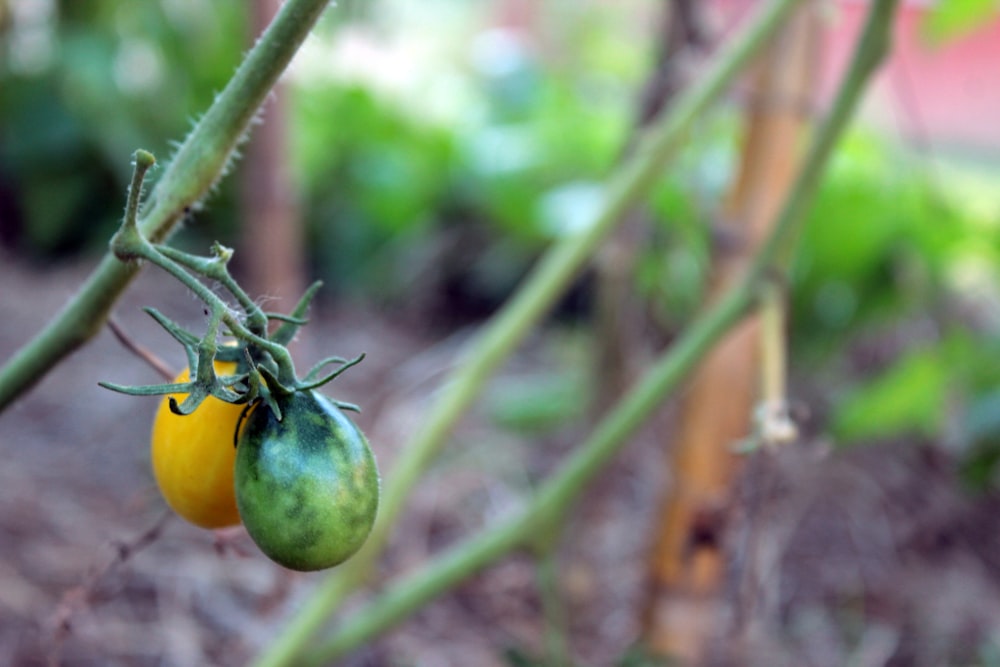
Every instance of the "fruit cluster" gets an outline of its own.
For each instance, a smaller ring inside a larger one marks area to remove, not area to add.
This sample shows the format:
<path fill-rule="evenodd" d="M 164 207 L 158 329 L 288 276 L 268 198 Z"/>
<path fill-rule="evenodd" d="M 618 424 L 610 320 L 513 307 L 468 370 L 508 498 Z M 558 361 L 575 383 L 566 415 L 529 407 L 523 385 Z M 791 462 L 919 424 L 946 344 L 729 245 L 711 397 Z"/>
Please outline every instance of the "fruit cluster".
<path fill-rule="evenodd" d="M 333 357 L 323 360 L 299 380 L 286 345 L 305 322 L 303 316 L 319 285 L 313 285 L 290 315 L 264 313 L 229 274 L 227 266 L 233 252 L 215 243 L 210 257 L 195 256 L 147 241 L 135 224 L 143 174 L 155 162 L 148 152 L 136 151 L 136 167 L 124 221 L 110 244 L 116 256 L 124 262 L 147 261 L 167 270 L 206 303 L 209 320 L 205 334 L 198 338 L 153 309 L 146 309 L 185 349 L 189 366 L 173 383 L 135 387 L 101 383 L 103 387 L 133 395 L 163 395 L 152 429 L 152 463 L 157 485 L 170 508 L 200 528 L 219 528 L 242 523 L 265 555 L 287 568 L 306 571 L 338 565 L 358 551 L 370 534 L 379 504 L 380 482 L 375 460 L 365 436 L 342 410 L 358 408 L 323 397 L 317 389 L 362 360 Z M 194 276 L 216 281 L 235 298 L 246 314 L 237 317 L 235 310 Z M 218 345 L 220 335 L 232 338 L 228 345 Z M 334 363 L 340 367 L 324 375 L 323 368 Z M 268 324 L 274 320 L 282 323 L 271 333 Z"/>
<path fill-rule="evenodd" d="M 190 416 L 172 413 L 168 396 L 162 400 L 154 421 L 151 440 L 153 473 L 162 496 L 176 513 L 199 527 L 217 529 L 242 523 L 264 553 L 285 567 L 298 570 L 317 570 L 337 565 L 353 555 L 363 544 L 372 527 L 379 501 L 379 476 L 372 452 L 363 433 L 333 402 L 311 389 L 279 397 L 281 419 L 265 404 L 246 406 L 209 397 Z M 216 363 L 216 372 L 232 372 L 233 362 Z M 181 383 L 189 379 L 186 369 L 176 380 Z"/>

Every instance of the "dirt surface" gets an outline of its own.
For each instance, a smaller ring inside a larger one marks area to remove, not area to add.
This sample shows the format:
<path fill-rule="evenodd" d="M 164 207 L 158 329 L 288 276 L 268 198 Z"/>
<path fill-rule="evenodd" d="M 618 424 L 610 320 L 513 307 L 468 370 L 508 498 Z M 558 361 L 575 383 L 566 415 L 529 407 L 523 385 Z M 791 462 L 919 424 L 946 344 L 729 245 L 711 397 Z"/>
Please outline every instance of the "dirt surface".
<path fill-rule="evenodd" d="M 158 380 L 151 369 L 126 352 L 107 331 L 71 357 L 0 418 L 0 665 L 242 665 L 274 638 L 324 576 L 288 573 L 265 559 L 239 530 L 215 535 L 168 516 L 149 474 L 148 431 L 157 400 L 120 396 L 97 388 L 97 380 L 142 384 Z M 739 496 L 733 503 L 727 536 L 732 562 L 729 622 L 720 625 L 716 661 L 726 665 L 986 665 L 1000 653 L 987 638 L 1000 636 L 1000 504 L 995 496 L 963 494 L 943 453 L 903 443 L 840 453 L 812 444 L 749 459 Z M 667 479 L 658 443 L 670 420 L 665 417 L 629 446 L 586 495 L 568 526 L 556 557 L 573 663 L 603 667 L 617 663 L 636 639 L 651 512 Z M 577 438 L 573 430 L 533 441 L 496 427 L 479 407 L 463 419 L 451 444 L 412 498 L 380 571 L 383 583 L 411 570 L 448 544 L 520 508 L 536 482 L 553 469 Z M 524 554 L 511 556 L 429 605 L 391 632 L 344 660 L 347 665 L 483 666 L 517 664 L 516 655 L 540 655 L 546 638 L 536 565 Z M 330 393 L 366 407 L 358 420 L 372 442 L 384 472 L 391 471 L 399 446 L 422 418 L 465 335 L 435 336 L 386 314 L 347 309 L 318 312 L 296 354 L 306 363 L 328 354 L 369 353 L 363 367 L 337 380 Z M 91 269 L 91 263 L 42 269 L 0 258 L 0 358 L 5 359 L 57 311 Z M 183 364 L 183 353 L 139 308 L 150 304 L 197 330 L 201 307 L 173 282 L 147 270 L 114 309 L 123 328 L 177 369 Z M 538 336 L 504 371 L 505 377 L 545 368 L 546 336 Z"/>

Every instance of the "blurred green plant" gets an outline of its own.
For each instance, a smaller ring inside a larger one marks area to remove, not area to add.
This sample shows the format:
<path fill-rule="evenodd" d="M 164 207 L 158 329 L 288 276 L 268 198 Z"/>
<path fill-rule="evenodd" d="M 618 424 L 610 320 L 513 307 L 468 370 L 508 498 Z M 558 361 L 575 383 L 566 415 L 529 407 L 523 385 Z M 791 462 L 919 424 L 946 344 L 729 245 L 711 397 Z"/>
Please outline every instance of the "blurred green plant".
<path fill-rule="evenodd" d="M 419 99 L 402 103 L 370 82 L 317 77 L 290 78 L 295 183 L 306 202 L 313 271 L 340 289 L 378 295 L 398 295 L 413 278 L 393 269 L 425 260 L 435 232 L 473 223 L 486 233 L 475 253 L 488 254 L 495 241 L 505 245 L 504 262 L 516 268 L 497 277 L 506 292 L 544 246 L 562 231 L 552 226 L 553 206 L 588 206 L 592 189 L 565 190 L 566 182 L 597 183 L 614 158 L 629 109 L 628 65 L 617 58 L 570 77 L 576 68 L 559 70 L 520 45 L 488 34 L 459 70 L 470 97 L 461 123 L 428 122 Z M 186 124 L 227 81 L 245 44 L 245 7 L 239 3 L 145 3 L 133 6 L 105 0 L 84 5 L 64 3 L 34 23 L 12 20 L 2 26 L 8 51 L 0 69 L 0 183 L 14 213 L 5 223 L 7 243 L 40 258 L 100 248 L 119 217 L 116 202 L 129 177 L 119 158 L 141 143 L 166 156 L 169 138 L 185 134 Z M 197 218 L 196 243 L 217 239 L 231 243 L 239 228 L 231 178 Z M 609 31 L 590 21 L 572 44 L 580 60 L 602 61 L 593 54 L 608 52 Z M 42 50 L 28 48 L 29 36 L 47 34 Z M 354 12 L 354 21 L 374 21 L 363 12 Z"/>
<path fill-rule="evenodd" d="M 888 322 L 925 309 L 929 300 L 942 297 L 958 246 L 968 241 L 982 238 L 982 232 L 968 215 L 946 198 L 928 172 L 886 141 L 859 133 L 843 144 L 835 159 L 799 246 L 793 265 L 794 340 L 802 342 L 802 346 L 834 350 L 847 335 L 868 324 Z"/>
<path fill-rule="evenodd" d="M 915 161 L 910 153 L 870 133 L 858 132 L 841 144 L 799 243 L 791 271 L 792 341 L 797 375 L 805 381 L 824 386 L 830 402 L 827 427 L 840 444 L 857 444 L 904 437 L 947 445 L 962 453 L 968 479 L 980 487 L 995 479 L 1000 456 L 1000 422 L 990 416 L 1000 381 L 1000 368 L 986 361 L 1000 351 L 1000 322 L 996 307 L 1000 235 L 994 207 L 969 204 L 984 197 L 969 195 L 976 182 L 967 172 L 949 173 L 938 165 Z"/>
<path fill-rule="evenodd" d="M 493 279 L 503 288 L 502 298 L 531 261 L 560 231 L 551 221 L 569 205 L 591 211 L 594 185 L 608 169 L 619 141 L 625 108 L 620 104 L 591 104 L 573 88 L 574 84 L 540 69 L 540 64 L 525 61 L 518 68 L 482 82 L 474 102 L 485 106 L 480 119 L 450 125 L 431 121 L 397 100 L 359 82 L 312 82 L 294 90 L 293 124 L 296 170 L 309 203 L 314 267 L 333 285 L 383 295 L 400 294 L 410 289 L 412 280 L 397 267 L 436 255 L 426 250 L 459 228 L 476 228 L 482 233 L 473 246 L 462 246 L 464 264 L 486 272 L 478 278 L 487 292 Z M 566 182 L 590 184 L 590 188 L 566 189 Z M 491 254 L 502 252 L 503 262 L 489 262 Z M 504 269 L 491 275 L 489 267 Z"/>
<path fill-rule="evenodd" d="M 234 71 L 245 45 L 245 5 L 232 0 L 210 3 L 125 3 L 103 0 L 85 3 L 57 2 L 51 14 L 14 10 L 0 28 L 0 185 L 6 198 L 2 237 L 21 253 L 41 258 L 87 250 L 102 250 L 120 215 L 119 201 L 131 174 L 120 156 L 130 154 L 137 145 L 145 145 L 166 156 L 171 139 L 185 134 L 195 113 L 205 108 Z"/>
<path fill-rule="evenodd" d="M 1000 16 L 1000 3 L 996 0 L 940 0 L 931 5 L 921 25 L 923 35 L 931 44 L 939 45 L 959 38 L 979 28 Z"/>
<path fill-rule="evenodd" d="M 296 170 L 307 202 L 309 244 L 314 271 L 335 288 L 344 291 L 372 290 L 375 294 L 398 294 L 408 282 L 405 273 L 398 270 L 401 258 L 428 239 L 429 233 L 453 201 L 454 137 L 447 130 L 421 123 L 361 85 L 332 83 L 295 90 L 291 127 Z"/>

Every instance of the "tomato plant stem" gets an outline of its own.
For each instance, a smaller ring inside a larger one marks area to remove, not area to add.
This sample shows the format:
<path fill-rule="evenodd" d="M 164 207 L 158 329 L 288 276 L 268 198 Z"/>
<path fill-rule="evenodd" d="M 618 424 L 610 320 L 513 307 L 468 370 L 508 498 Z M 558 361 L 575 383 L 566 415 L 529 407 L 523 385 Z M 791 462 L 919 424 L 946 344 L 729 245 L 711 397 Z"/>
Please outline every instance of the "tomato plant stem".
<path fill-rule="evenodd" d="M 545 482 L 522 513 L 449 549 L 412 574 L 390 586 L 366 608 L 352 615 L 317 649 L 307 655 L 304 664 L 324 664 L 344 654 L 388 628 L 432 598 L 516 548 L 530 543 L 538 528 L 559 519 L 569 505 L 650 414 L 724 334 L 741 318 L 755 300 L 781 250 L 790 244 L 803 213 L 813 197 L 834 146 L 846 128 L 865 87 L 888 51 L 889 33 L 898 0 L 876 0 L 872 4 L 849 66 L 830 110 L 816 132 L 792 190 L 772 230 L 744 276 L 737 284 L 695 321 L 679 340 L 655 363 L 634 388 L 616 405 L 556 474 Z M 305 641 L 323 622 L 327 607 L 313 602 L 307 609 L 312 615 L 292 625 L 295 641 Z M 316 597 L 341 595 L 351 589 L 334 575 Z M 283 665 L 303 650 L 279 639 L 284 651 L 281 661 L 260 664 Z"/>
<path fill-rule="evenodd" d="M 127 198 L 125 215 L 123 224 L 130 226 L 135 226 L 138 215 L 143 181 L 147 172 L 155 163 L 155 159 L 151 153 L 143 150 L 137 150 L 134 154 L 134 169 Z"/>
<path fill-rule="evenodd" d="M 218 244 L 213 245 L 213 257 L 199 257 L 164 246 L 156 246 L 147 241 L 127 217 L 122 227 L 112 240 L 111 246 L 116 255 L 124 259 L 144 259 L 166 271 L 189 289 L 211 309 L 216 326 L 202 338 L 202 345 L 210 344 L 213 353 L 218 320 L 226 324 L 231 334 L 270 354 L 278 368 L 278 382 L 289 389 L 299 386 L 292 359 L 286 347 L 267 338 L 267 317 L 230 275 L 227 266 L 233 251 Z M 226 302 L 190 273 L 188 269 L 220 283 L 236 298 L 246 313 L 246 323 L 235 316 Z M 211 358 L 204 358 L 198 372 L 207 374 L 206 381 L 215 376 Z"/>
<path fill-rule="evenodd" d="M 201 275 L 222 285 L 236 300 L 246 314 L 246 326 L 255 336 L 266 337 L 267 329 L 267 317 L 262 310 L 239 285 L 228 271 L 228 263 L 234 251 L 216 242 L 212 246 L 212 257 L 202 257 L 189 254 L 164 245 L 158 247 L 159 252 L 176 262 Z"/>
<path fill-rule="evenodd" d="M 145 237 L 155 242 L 165 240 L 190 208 L 196 207 L 223 173 L 257 110 L 327 5 L 330 0 L 288 0 L 244 60 L 235 74 L 183 143 L 151 194 L 140 227 Z M 62 359 L 89 340 L 101 330 L 115 302 L 137 273 L 137 266 L 123 263 L 109 254 L 102 260 L 70 302 L 28 343 L 0 368 L 0 412 L 37 382 Z"/>

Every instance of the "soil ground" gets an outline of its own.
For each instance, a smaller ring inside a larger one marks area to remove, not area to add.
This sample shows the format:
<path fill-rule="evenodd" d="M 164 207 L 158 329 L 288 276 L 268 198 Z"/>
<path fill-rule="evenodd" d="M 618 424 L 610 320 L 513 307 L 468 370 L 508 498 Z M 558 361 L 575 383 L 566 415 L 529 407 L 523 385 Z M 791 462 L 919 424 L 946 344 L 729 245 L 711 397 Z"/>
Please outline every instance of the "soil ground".
<path fill-rule="evenodd" d="M 271 640 L 323 579 L 323 575 L 289 573 L 265 559 L 239 530 L 216 536 L 167 516 L 149 473 L 148 430 L 157 400 L 116 395 L 96 387 L 98 379 L 130 384 L 158 381 L 154 373 L 105 331 L 58 367 L 0 419 L 0 665 L 242 665 Z M 813 442 L 747 460 L 739 497 L 732 502 L 727 540 L 732 558 L 728 623 L 720 624 L 715 661 L 725 665 L 896 665 L 917 666 L 1000 664 L 1000 592 L 1000 497 L 963 492 L 945 452 L 901 442 L 839 453 Z M 605 667 L 619 662 L 636 639 L 652 510 L 669 480 L 660 443 L 671 426 L 668 409 L 583 496 L 557 552 L 559 582 L 573 664 Z M 412 497 L 379 572 L 384 583 L 414 568 L 450 543 L 514 511 L 575 443 L 579 428 L 533 440 L 498 427 L 478 408 L 464 418 L 447 450 Z M 350 666 L 417 665 L 429 667 L 527 664 L 544 650 L 546 634 L 534 560 L 517 553 L 460 586 L 342 662 Z M 362 367 L 336 381 L 330 393 L 366 407 L 359 421 L 389 475 L 400 444 L 422 418 L 464 338 L 463 331 L 447 337 L 429 335 L 389 314 L 346 308 L 321 310 L 296 353 L 307 362 L 328 354 L 369 353 Z M 0 257 L 0 359 L 5 359 L 60 308 L 93 264 L 33 268 Z M 148 303 L 197 330 L 201 307 L 172 281 L 146 270 L 115 308 L 115 316 L 130 334 L 178 369 L 184 362 L 180 349 L 139 309 Z M 503 371 L 507 378 L 547 363 L 545 334 L 528 344 Z"/>

